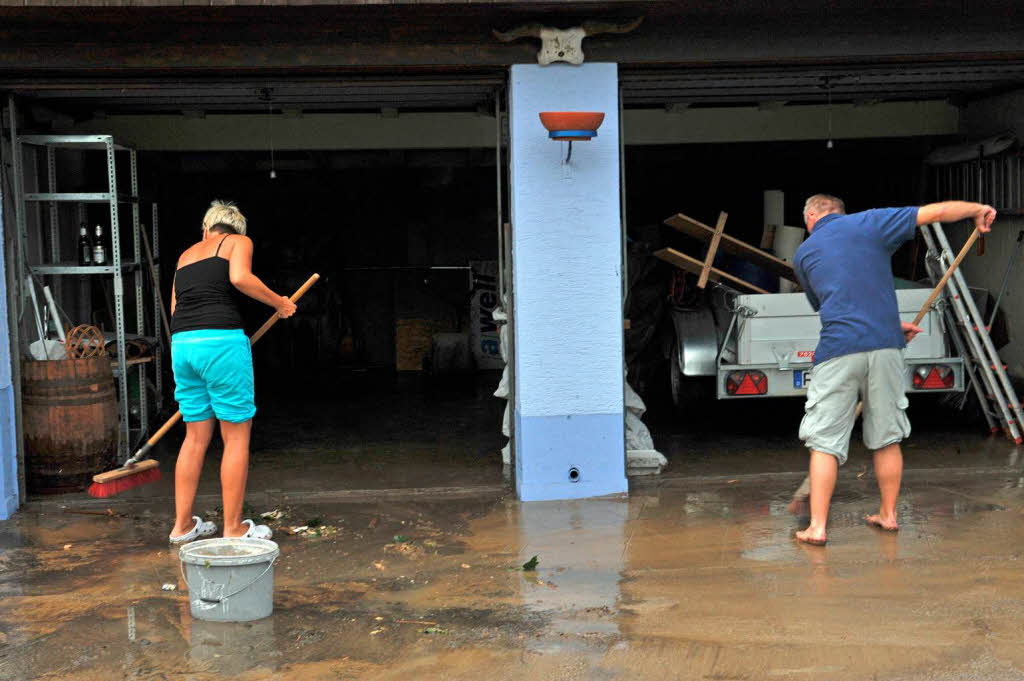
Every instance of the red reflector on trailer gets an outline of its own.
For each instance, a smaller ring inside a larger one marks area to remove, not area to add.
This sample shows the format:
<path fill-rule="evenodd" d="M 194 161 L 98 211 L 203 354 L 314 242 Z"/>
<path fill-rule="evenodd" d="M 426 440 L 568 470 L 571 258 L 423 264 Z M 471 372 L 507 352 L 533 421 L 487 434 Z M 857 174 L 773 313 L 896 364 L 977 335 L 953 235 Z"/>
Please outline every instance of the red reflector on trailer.
<path fill-rule="evenodd" d="M 762 371 L 749 371 L 747 372 L 733 372 L 729 374 L 726 383 L 726 392 L 730 395 L 763 395 L 767 393 L 767 377 Z"/>
<path fill-rule="evenodd" d="M 924 365 L 918 367 L 915 371 L 913 377 L 913 384 L 916 389 L 949 389 L 954 387 L 955 381 L 955 377 L 954 373 L 950 367 L 946 365 L 936 365 L 932 366 Z"/>

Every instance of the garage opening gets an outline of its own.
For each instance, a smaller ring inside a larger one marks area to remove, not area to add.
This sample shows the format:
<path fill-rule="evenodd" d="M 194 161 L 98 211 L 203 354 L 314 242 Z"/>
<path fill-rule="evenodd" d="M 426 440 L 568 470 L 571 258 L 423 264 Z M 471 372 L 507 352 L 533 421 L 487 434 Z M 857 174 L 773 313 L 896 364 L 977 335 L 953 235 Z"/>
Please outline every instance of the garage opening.
<path fill-rule="evenodd" d="M 246 216 L 255 248 L 253 271 L 276 292 L 288 296 L 316 271 L 321 279 L 300 302 L 296 317 L 279 323 L 253 348 L 258 412 L 253 427 L 250 492 L 309 493 L 359 489 L 499 486 L 503 480 L 502 450 L 509 440 L 501 431 L 505 401 L 494 396 L 504 368 L 495 309 L 500 307 L 504 178 L 495 176 L 501 152 L 495 107 L 503 93 L 504 75 L 484 74 L 433 77 L 199 81 L 113 81 L 22 83 L 16 99 L 19 133 L 111 134 L 136 150 L 143 230 L 157 220 L 161 291 L 168 305 L 177 255 L 200 238 L 202 217 L 213 199 L 234 201 Z M 37 278 L 57 289 L 65 323 L 91 323 L 110 337 L 116 327 L 111 278 L 51 274 Z M 55 151 L 59 192 L 99 191 L 107 172 L 103 152 Z M 98 224 L 109 249 L 110 212 L 105 203 L 58 209 L 60 259 L 73 261 L 81 223 L 91 238 Z M 131 395 L 132 450 L 174 411 L 173 382 L 166 354 L 162 366 L 163 411 L 155 409 L 155 373 L 148 371 L 148 427 L 143 432 L 136 392 Z M 29 261 L 36 264 L 52 255 L 49 211 L 32 206 L 27 232 Z M 165 495 L 171 492 L 173 452 L 182 439 L 173 432 L 158 445 L 165 480 L 128 494 Z M 148 269 L 143 261 L 146 328 L 141 344 L 149 351 L 158 340 Z M 246 332 L 252 333 L 273 313 L 269 307 L 245 301 Z M 131 204 L 120 208 L 122 254 L 131 261 Z M 135 279 L 125 275 L 128 336 L 135 331 Z M 46 184 L 45 151 L 26 173 Z M 204 474 L 200 494 L 218 491 L 215 470 Z M 219 452 L 215 439 L 206 466 L 215 469 Z M 128 177 L 128 164 L 118 155 L 119 179 Z M 25 348 L 35 338 L 23 332 Z"/>
<path fill-rule="evenodd" d="M 1003 217 L 985 252 L 976 248 L 962 269 L 986 319 L 993 310 L 1009 262 L 1014 257 L 1015 217 L 1021 215 L 1020 148 L 1000 109 L 1024 81 L 1019 62 L 910 64 L 841 66 L 623 70 L 628 253 L 626 357 L 630 382 L 647 404 L 646 418 L 656 445 L 669 459 L 668 475 L 702 475 L 729 459 L 729 469 L 741 474 L 805 469 L 807 456 L 796 435 L 804 409 L 804 398 L 760 396 L 753 381 L 740 399 L 729 399 L 725 379 L 713 369 L 729 348 L 730 323 L 742 325 L 713 301 L 723 293 L 717 283 L 698 289 L 698 275 L 653 257 L 661 249 L 672 248 L 702 263 L 711 239 L 696 239 L 665 222 L 680 213 L 712 229 L 724 218 L 724 233 L 788 260 L 804 236 L 802 212 L 806 197 L 823 192 L 844 198 L 848 212 L 953 199 L 992 203 Z M 911 465 L 948 463 L 990 430 L 970 389 L 938 395 L 912 394 L 909 414 L 916 427 L 908 455 L 926 452 Z M 769 292 L 795 290 L 776 273 L 733 253 L 719 252 L 713 266 Z M 892 264 L 898 287 L 931 288 L 925 261 L 927 247 L 920 235 L 895 253 Z M 1005 306 L 996 316 L 991 335 L 1014 373 L 1013 327 L 1007 328 Z M 971 230 L 961 225 L 946 227 L 950 240 L 957 251 Z M 789 393 L 799 393 L 791 366 L 769 378 L 787 377 Z M 710 371 L 701 371 L 693 355 L 704 350 Z M 753 291 L 728 281 L 729 296 Z M 677 320 L 707 317 L 707 328 Z M 794 242 L 778 249 L 784 228 Z M 771 341 L 786 341 L 784 322 Z M 947 354 L 959 356 L 947 337 Z M 861 452 L 858 466 L 871 458 Z"/>

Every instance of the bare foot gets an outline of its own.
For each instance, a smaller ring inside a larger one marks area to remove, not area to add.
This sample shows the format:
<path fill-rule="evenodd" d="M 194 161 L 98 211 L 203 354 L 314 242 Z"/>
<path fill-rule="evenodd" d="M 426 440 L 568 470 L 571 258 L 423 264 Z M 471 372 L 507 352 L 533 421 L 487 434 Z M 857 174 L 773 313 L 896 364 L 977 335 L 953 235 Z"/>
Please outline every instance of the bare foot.
<path fill-rule="evenodd" d="M 880 514 L 874 514 L 865 516 L 865 521 L 871 526 L 890 532 L 896 532 L 900 529 L 898 523 L 896 520 L 895 515 L 891 516 L 884 516 Z"/>
<path fill-rule="evenodd" d="M 827 542 L 827 536 L 824 529 L 818 530 L 809 527 L 806 530 L 798 531 L 793 536 L 800 542 L 816 546 L 825 546 Z"/>

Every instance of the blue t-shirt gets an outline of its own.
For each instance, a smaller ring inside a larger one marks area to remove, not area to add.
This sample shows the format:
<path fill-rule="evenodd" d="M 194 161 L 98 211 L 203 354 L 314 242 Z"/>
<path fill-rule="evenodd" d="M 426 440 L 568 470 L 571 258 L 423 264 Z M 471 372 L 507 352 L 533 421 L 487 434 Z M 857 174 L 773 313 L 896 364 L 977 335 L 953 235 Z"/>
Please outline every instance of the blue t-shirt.
<path fill-rule="evenodd" d="M 844 355 L 885 348 L 905 348 L 905 340 L 901 327 L 891 266 L 891 257 L 901 245 L 916 235 L 918 207 L 906 207 L 869 210 L 849 215 L 828 214 L 819 219 L 808 238 L 797 249 L 793 262 L 796 275 L 812 307 L 820 313 L 822 328 L 815 356 L 815 364 Z"/>

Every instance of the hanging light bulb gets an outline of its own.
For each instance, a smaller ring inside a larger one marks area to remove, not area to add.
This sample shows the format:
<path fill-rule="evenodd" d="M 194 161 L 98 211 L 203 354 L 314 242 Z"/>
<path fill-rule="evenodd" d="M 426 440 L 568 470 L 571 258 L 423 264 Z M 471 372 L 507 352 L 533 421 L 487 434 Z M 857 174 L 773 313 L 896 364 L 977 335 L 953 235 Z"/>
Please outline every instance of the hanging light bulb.
<path fill-rule="evenodd" d="M 272 90 L 268 86 L 264 91 L 268 104 L 268 136 L 270 156 L 270 165 L 269 178 L 272 180 L 277 178 L 275 166 L 273 134 Z"/>
<path fill-rule="evenodd" d="M 827 92 L 827 139 L 826 148 L 830 150 L 833 149 L 834 145 L 832 137 L 832 111 L 831 88 L 831 84 L 827 75 L 825 78 L 825 85 Z"/>

